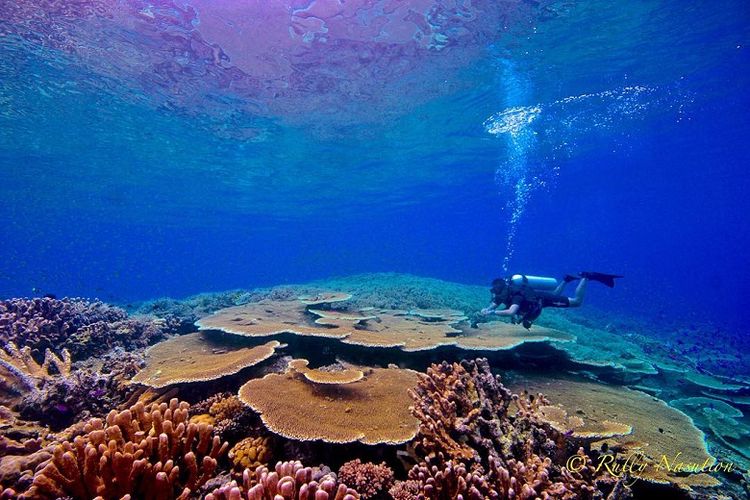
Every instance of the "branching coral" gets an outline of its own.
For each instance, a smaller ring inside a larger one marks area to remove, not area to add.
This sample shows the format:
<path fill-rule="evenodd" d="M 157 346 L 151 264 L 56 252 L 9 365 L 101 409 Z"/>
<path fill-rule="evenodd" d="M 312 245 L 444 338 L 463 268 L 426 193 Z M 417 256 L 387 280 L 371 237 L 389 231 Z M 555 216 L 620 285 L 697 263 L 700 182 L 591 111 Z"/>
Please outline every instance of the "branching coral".
<path fill-rule="evenodd" d="M 344 463 L 339 470 L 338 479 L 345 484 L 352 487 L 358 491 L 362 499 L 370 499 L 376 497 L 385 492 L 393 485 L 394 479 L 394 472 L 384 463 L 378 464 L 361 462 L 359 458 L 354 460 Z"/>
<path fill-rule="evenodd" d="M 215 436 L 211 426 L 189 423 L 189 404 L 173 399 L 169 403 L 153 404 L 149 407 L 138 402 L 128 410 L 120 412 L 112 411 L 105 420 L 91 419 L 84 427 L 84 434 L 77 436 L 72 442 L 65 440 L 55 447 L 52 461 L 35 474 L 32 486 L 25 496 L 29 498 L 50 498 L 65 497 L 114 499 L 129 495 L 145 498 L 186 498 L 209 479 L 216 469 L 218 457 L 226 451 L 228 445 Z"/>
<path fill-rule="evenodd" d="M 251 500 L 304 500 L 308 499 L 323 500 L 355 500 L 360 497 L 357 492 L 342 483 L 338 483 L 333 475 L 324 475 L 315 481 L 313 468 L 303 466 L 300 462 L 278 462 L 273 473 L 265 467 L 258 467 L 253 474 L 248 468 L 243 472 L 243 483 L 240 487 L 235 481 L 226 484 L 206 496 L 204 500 L 240 500 L 244 498 Z"/>
<path fill-rule="evenodd" d="M 11 342 L 20 347 L 30 347 L 35 356 L 40 356 L 47 348 L 59 352 L 66 348 L 77 360 L 93 354 L 101 354 L 116 346 L 131 348 L 143 347 L 162 337 L 173 325 L 164 320 L 153 320 L 149 318 L 129 318 L 124 310 L 98 301 L 90 301 L 82 299 L 69 299 L 36 298 L 32 299 L 12 299 L 0 301 L 0 342 L 5 343 Z"/>
<path fill-rule="evenodd" d="M 13 342 L 20 346 L 29 346 L 36 350 L 42 351 L 47 348 L 54 348 L 61 345 L 79 329 L 97 322 L 114 322 L 126 319 L 127 315 L 122 309 L 110 306 L 98 301 L 89 301 L 81 299 L 69 299 L 36 298 L 32 299 L 12 299 L 0 301 L 0 341 L 5 342 Z"/>
<path fill-rule="evenodd" d="M 48 378 L 33 391 L 27 391 L 16 406 L 24 418 L 40 420 L 56 430 L 78 421 L 87 419 L 94 415 L 106 415 L 109 408 L 118 407 L 126 403 L 131 396 L 137 392 L 138 386 L 128 382 L 139 368 L 141 357 L 137 354 L 116 349 L 102 359 L 90 359 L 76 364 L 76 368 L 67 377 L 57 376 Z"/>
<path fill-rule="evenodd" d="M 45 352 L 44 362 L 39 363 L 33 358 L 31 347 L 25 346 L 20 348 L 15 344 L 9 341 L 0 352 L 0 364 L 14 379 L 28 390 L 36 391 L 42 381 L 50 379 L 57 374 L 67 378 L 71 371 L 71 357 L 67 350 L 63 350 L 61 356 L 56 356 L 49 348 Z M 53 365 L 56 371 L 49 370 Z"/>
<path fill-rule="evenodd" d="M 526 392 L 516 396 L 503 386 L 499 378 L 493 375 L 485 359 L 461 363 L 432 365 L 411 394 L 415 402 L 413 413 L 420 421 L 417 450 L 428 460 L 410 471 L 410 479 L 419 481 L 422 494 L 429 498 L 447 498 L 445 492 L 467 496 L 497 496 L 504 498 L 550 497 L 555 498 L 596 498 L 602 495 L 599 485 L 593 485 L 594 477 L 569 473 L 560 462 L 584 440 L 562 431 L 546 418 L 542 410 L 550 405 L 543 395 L 532 396 Z M 611 489 L 610 479 L 605 476 L 597 484 Z M 557 414 L 556 419 L 567 423 L 574 420 Z"/>

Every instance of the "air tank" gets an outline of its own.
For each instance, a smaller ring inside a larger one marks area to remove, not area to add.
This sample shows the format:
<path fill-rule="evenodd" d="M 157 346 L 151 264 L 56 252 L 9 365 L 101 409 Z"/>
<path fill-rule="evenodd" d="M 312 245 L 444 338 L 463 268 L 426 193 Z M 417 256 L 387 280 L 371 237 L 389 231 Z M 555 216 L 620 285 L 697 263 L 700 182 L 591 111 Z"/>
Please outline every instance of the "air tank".
<path fill-rule="evenodd" d="M 542 277 L 536 276 L 515 274 L 510 279 L 513 284 L 520 285 L 525 283 L 533 289 L 543 291 L 550 291 L 555 289 L 558 285 L 558 283 L 556 279 L 549 277 Z"/>

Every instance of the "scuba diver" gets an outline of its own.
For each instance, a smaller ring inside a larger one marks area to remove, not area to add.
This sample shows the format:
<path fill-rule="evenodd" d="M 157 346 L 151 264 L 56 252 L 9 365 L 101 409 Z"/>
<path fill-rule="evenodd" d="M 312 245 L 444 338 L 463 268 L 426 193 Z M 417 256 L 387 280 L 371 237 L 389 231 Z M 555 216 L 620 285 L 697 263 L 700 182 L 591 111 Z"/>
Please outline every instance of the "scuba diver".
<path fill-rule="evenodd" d="M 580 307 L 583 302 L 587 286 L 589 281 L 597 281 L 611 288 L 615 285 L 614 279 L 623 277 L 619 275 L 608 274 L 593 272 L 581 272 L 578 276 L 566 275 L 559 283 L 553 278 L 519 275 L 514 275 L 505 279 L 496 279 L 491 283 L 492 303 L 480 312 L 484 315 L 508 316 L 514 324 L 521 323 L 525 328 L 529 329 L 534 321 L 539 317 L 545 307 L 565 308 L 572 307 Z M 574 297 L 568 297 L 561 294 L 568 283 L 580 280 L 576 288 Z M 497 310 L 500 305 L 505 305 L 505 309 Z"/>

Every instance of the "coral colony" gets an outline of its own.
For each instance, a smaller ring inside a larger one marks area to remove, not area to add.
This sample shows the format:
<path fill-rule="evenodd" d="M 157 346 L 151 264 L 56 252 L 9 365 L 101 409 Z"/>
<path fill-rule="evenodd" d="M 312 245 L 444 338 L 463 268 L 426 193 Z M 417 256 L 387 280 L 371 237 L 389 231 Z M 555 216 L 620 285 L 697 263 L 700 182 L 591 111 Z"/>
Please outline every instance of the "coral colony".
<path fill-rule="evenodd" d="M 467 287 L 459 293 L 441 294 L 435 281 L 404 288 L 394 276 L 373 276 L 365 291 L 357 278 L 338 281 L 333 293 L 320 284 L 145 304 L 131 313 L 100 302 L 77 299 L 14 299 L 0 302 L 0 420 L 0 477 L 2 498 L 223 499 L 508 499 L 512 498 L 621 499 L 661 494 L 714 499 L 718 486 L 742 495 L 750 435 L 737 406 L 747 405 L 748 382 L 691 370 L 690 357 L 659 356 L 637 339 L 593 329 L 558 314 L 529 332 L 498 321 L 476 325 L 464 311 L 477 310 L 486 292 Z"/>

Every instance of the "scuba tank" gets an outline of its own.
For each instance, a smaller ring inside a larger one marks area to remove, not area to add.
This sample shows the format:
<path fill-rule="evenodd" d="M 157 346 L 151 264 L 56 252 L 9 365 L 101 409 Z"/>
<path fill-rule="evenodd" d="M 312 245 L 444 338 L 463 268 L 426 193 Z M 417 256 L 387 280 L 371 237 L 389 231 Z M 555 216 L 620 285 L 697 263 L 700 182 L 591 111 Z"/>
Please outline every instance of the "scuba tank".
<path fill-rule="evenodd" d="M 508 280 L 508 284 L 513 284 L 519 286 L 525 284 L 534 290 L 541 291 L 550 291 L 555 289 L 558 285 L 558 283 L 556 279 L 548 277 L 543 277 L 526 275 L 514 274 Z"/>

